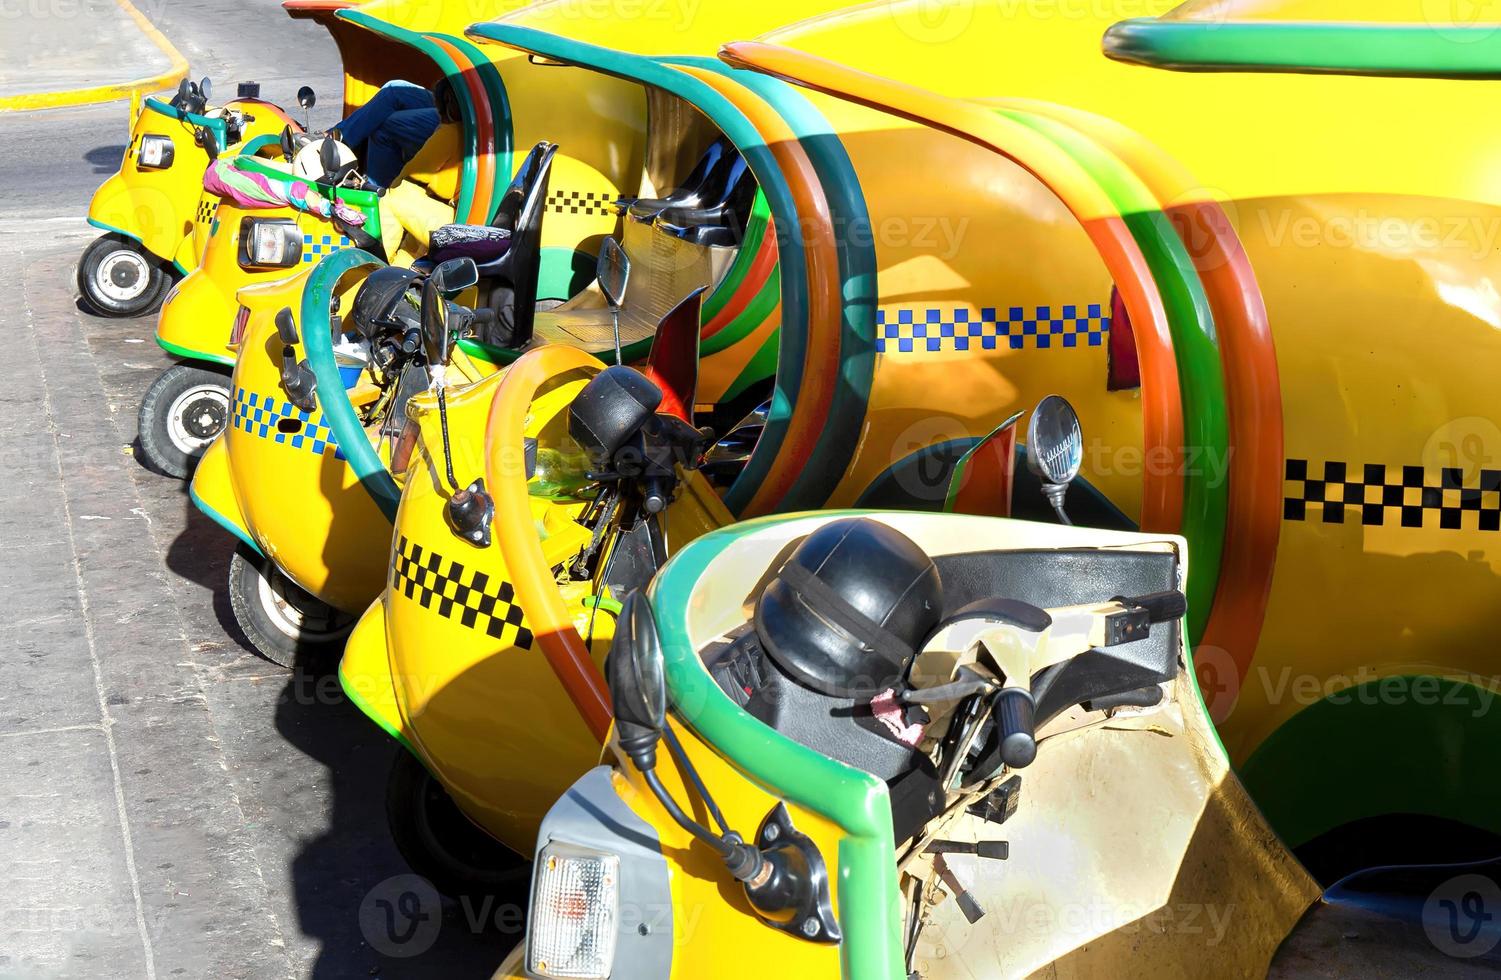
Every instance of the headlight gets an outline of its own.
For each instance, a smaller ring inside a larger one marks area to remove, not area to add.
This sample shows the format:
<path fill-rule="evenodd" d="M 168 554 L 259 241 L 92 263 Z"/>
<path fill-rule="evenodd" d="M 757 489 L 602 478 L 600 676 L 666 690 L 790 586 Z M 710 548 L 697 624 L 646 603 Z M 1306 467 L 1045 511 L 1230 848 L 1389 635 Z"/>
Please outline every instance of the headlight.
<path fill-rule="evenodd" d="M 299 264 L 302 254 L 302 233 L 296 222 L 285 219 L 262 219 L 247 217 L 242 220 L 240 229 L 239 262 L 242 268 L 287 268 Z"/>
<path fill-rule="evenodd" d="M 150 169 L 165 169 L 170 167 L 174 161 L 175 148 L 171 139 L 165 136 L 148 134 L 142 136 L 137 155 L 138 167 Z"/>
<path fill-rule="evenodd" d="M 537 861 L 528 934 L 528 969 L 539 976 L 580 980 L 602 980 L 611 976 L 616 944 L 619 913 L 619 856 L 553 840 L 542 849 Z"/>

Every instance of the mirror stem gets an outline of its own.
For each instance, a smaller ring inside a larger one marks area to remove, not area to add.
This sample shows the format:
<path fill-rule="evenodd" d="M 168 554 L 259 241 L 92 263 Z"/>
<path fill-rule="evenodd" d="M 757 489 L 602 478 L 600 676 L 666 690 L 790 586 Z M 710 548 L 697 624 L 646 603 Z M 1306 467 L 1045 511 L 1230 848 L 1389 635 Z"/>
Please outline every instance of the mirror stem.
<path fill-rule="evenodd" d="M 612 322 L 615 356 L 615 363 L 618 367 L 622 362 L 622 349 L 618 319 L 619 317 L 619 309 L 612 306 Z"/>
<path fill-rule="evenodd" d="M 1072 522 L 1067 515 L 1064 508 L 1064 500 L 1069 484 L 1050 483 L 1044 482 L 1042 486 L 1042 491 L 1046 500 L 1050 503 L 1061 523 L 1067 526 L 1072 526 Z"/>
<path fill-rule="evenodd" d="M 445 472 L 450 486 L 457 492 L 460 488 L 455 476 L 452 465 L 448 422 L 446 412 L 445 388 L 440 385 L 437 391 L 437 398 L 440 420 L 440 429 L 444 456 Z"/>

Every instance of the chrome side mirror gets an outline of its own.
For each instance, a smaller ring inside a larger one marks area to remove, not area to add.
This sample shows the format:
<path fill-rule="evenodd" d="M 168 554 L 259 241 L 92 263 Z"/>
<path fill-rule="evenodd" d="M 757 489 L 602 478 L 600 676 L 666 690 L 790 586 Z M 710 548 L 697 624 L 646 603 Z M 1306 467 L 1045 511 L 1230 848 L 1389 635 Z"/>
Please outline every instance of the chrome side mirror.
<path fill-rule="evenodd" d="M 210 79 L 206 76 L 201 79 L 199 86 L 199 94 L 206 104 L 212 97 L 212 87 Z"/>
<path fill-rule="evenodd" d="M 437 266 L 430 278 L 436 284 L 436 288 L 445 299 L 451 299 L 478 284 L 479 276 L 477 265 L 472 258 L 463 257 L 446 261 Z"/>
<path fill-rule="evenodd" d="M 1082 430 L 1076 411 L 1066 399 L 1056 394 L 1044 398 L 1033 411 L 1028 427 L 1026 453 L 1028 469 L 1040 478 L 1044 495 L 1064 525 L 1072 524 L 1065 512 L 1063 505 L 1068 485 L 1077 477 L 1082 464 Z"/>
<path fill-rule="evenodd" d="M 310 86 L 301 86 L 296 95 L 298 104 L 304 109 L 305 123 L 304 131 L 310 131 L 310 109 L 316 105 L 316 93 Z"/>
<path fill-rule="evenodd" d="M 612 236 L 605 239 L 598 258 L 597 280 L 611 310 L 616 366 L 622 363 L 619 325 L 619 313 L 625 299 L 630 270 L 630 261 L 619 241 Z"/>
<path fill-rule="evenodd" d="M 597 275 L 601 290 L 612 309 L 617 310 L 623 306 L 630 273 L 630 261 L 618 240 L 613 237 L 607 237 L 604 242 L 598 258 Z"/>

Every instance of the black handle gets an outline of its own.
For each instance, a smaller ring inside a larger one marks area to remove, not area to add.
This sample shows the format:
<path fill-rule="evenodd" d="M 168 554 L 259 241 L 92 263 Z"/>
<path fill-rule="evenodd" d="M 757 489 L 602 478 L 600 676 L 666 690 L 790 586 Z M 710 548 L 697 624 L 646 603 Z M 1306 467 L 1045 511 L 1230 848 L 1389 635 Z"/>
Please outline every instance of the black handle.
<path fill-rule="evenodd" d="M 1146 611 L 1149 623 L 1164 623 L 1174 621 L 1182 617 L 1186 612 L 1186 597 L 1181 591 L 1169 590 L 1134 597 L 1117 597 L 1112 601 L 1117 601 L 1129 608 L 1135 607 Z"/>
<path fill-rule="evenodd" d="M 1010 768 L 1021 768 L 1030 764 L 1036 757 L 1036 746 L 1034 722 L 1034 703 L 1030 693 L 1019 688 L 1006 688 L 997 693 L 993 702 L 994 719 L 998 729 L 1001 760 Z"/>

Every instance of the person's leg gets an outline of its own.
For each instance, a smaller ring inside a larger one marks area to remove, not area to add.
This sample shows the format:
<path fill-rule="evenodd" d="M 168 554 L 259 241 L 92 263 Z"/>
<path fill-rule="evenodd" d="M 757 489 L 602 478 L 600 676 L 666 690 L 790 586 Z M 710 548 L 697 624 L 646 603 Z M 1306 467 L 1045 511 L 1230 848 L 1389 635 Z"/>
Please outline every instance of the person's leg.
<path fill-rule="evenodd" d="M 380 187 L 388 187 L 397 177 L 403 168 L 437 129 L 440 120 L 435 109 L 410 109 L 390 114 L 383 125 L 371 136 L 366 159 L 366 175 L 370 182 Z"/>
<path fill-rule="evenodd" d="M 379 90 L 366 105 L 357 109 L 338 125 L 344 143 L 359 153 L 359 148 L 395 114 L 404 111 L 427 109 L 431 111 L 434 103 L 431 91 L 408 83 L 388 83 Z"/>

